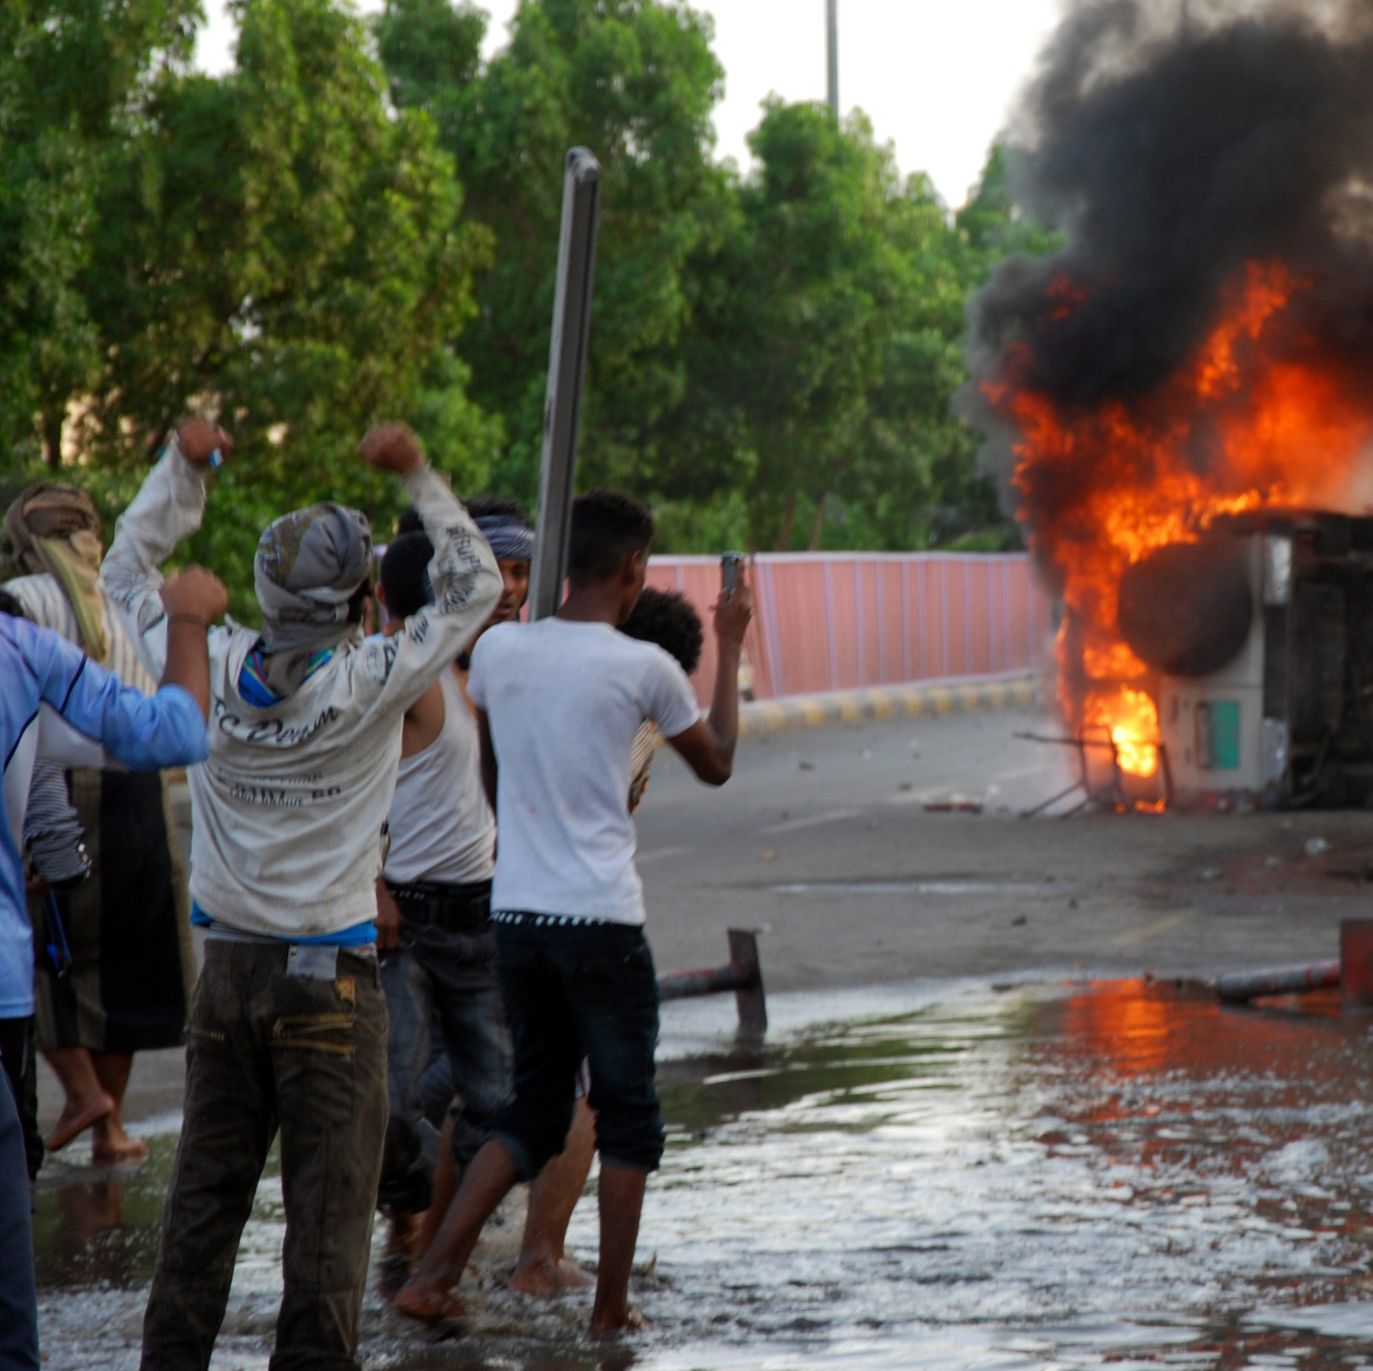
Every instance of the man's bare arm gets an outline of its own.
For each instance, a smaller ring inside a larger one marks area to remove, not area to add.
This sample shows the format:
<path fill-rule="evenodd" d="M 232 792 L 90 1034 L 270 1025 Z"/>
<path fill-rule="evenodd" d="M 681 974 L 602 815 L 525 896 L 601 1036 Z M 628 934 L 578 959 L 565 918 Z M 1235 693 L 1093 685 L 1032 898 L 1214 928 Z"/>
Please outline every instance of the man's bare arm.
<path fill-rule="evenodd" d="M 228 593 L 220 579 L 205 568 L 192 566 L 162 583 L 160 594 L 167 615 L 166 658 L 161 684 L 178 684 L 194 698 L 203 716 L 209 718 L 210 684 L 206 637 L 209 626 L 224 614 L 228 605 Z"/>
<path fill-rule="evenodd" d="M 402 916 L 399 907 L 390 893 L 383 877 L 378 876 L 375 889 L 377 908 L 375 920 L 376 934 L 376 946 L 378 951 L 389 951 L 397 947 Z"/>
<path fill-rule="evenodd" d="M 476 708 L 475 713 L 480 739 L 482 779 L 489 803 L 493 812 L 497 809 L 498 764 L 490 732 L 488 717 L 484 709 Z"/>
<path fill-rule="evenodd" d="M 742 583 L 733 593 L 721 595 L 713 610 L 718 656 L 710 716 L 668 740 L 700 780 L 711 785 L 722 785 L 730 779 L 738 731 L 738 674 L 745 632 L 752 615 L 753 599 L 751 588 Z"/>

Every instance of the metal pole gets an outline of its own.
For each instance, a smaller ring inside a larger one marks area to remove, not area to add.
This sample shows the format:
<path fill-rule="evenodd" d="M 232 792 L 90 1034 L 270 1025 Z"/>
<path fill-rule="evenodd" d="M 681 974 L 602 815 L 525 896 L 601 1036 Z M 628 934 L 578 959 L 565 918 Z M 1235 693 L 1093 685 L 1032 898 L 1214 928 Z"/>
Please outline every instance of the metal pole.
<path fill-rule="evenodd" d="M 600 164 L 588 149 L 577 147 L 567 153 L 542 447 L 541 471 L 529 603 L 531 620 L 552 616 L 558 606 L 566 565 L 580 408 L 589 331 L 599 205 Z"/>
<path fill-rule="evenodd" d="M 1244 1003 L 1259 997 L 1304 993 L 1317 990 L 1338 988 L 1341 984 L 1341 961 L 1329 961 L 1288 967 L 1274 968 L 1248 973 L 1235 973 L 1217 978 L 1216 987 L 1220 1000 L 1229 1003 Z"/>
<path fill-rule="evenodd" d="M 730 929 L 728 935 L 731 961 L 724 966 L 661 974 L 657 979 L 659 998 L 664 1001 L 700 996 L 734 990 L 741 1034 L 760 1037 L 767 1029 L 767 1011 L 757 941 L 757 931 Z"/>
<path fill-rule="evenodd" d="M 829 107 L 837 120 L 839 114 L 838 69 L 838 35 L 837 0 L 826 0 L 827 64 L 827 98 Z"/>

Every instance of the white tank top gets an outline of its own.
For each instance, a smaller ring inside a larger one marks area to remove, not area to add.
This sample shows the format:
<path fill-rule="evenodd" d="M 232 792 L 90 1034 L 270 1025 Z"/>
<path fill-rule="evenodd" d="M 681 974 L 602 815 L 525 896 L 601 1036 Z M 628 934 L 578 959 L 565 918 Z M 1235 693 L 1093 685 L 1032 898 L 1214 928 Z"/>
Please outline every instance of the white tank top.
<path fill-rule="evenodd" d="M 397 885 L 415 881 L 466 883 L 489 880 L 494 874 L 495 819 L 486 797 L 481 778 L 479 736 L 475 719 L 452 669 L 445 669 L 439 678 L 444 704 L 444 724 L 434 742 L 419 752 L 401 760 L 390 818 L 390 848 L 383 875 Z"/>

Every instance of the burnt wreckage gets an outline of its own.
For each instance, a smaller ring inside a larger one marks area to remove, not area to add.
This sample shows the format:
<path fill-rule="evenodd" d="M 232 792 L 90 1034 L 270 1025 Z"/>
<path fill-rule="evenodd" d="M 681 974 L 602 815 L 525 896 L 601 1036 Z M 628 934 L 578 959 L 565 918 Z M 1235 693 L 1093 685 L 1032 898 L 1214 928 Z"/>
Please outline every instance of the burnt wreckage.
<path fill-rule="evenodd" d="M 1373 519 L 1323 511 L 1268 511 L 1218 520 L 1201 542 L 1164 547 L 1130 569 L 1119 586 L 1119 627 L 1125 642 L 1157 674 L 1152 693 L 1157 703 L 1167 799 L 1188 802 L 1210 794 L 1245 793 L 1272 804 L 1299 806 L 1361 806 L 1373 803 Z"/>

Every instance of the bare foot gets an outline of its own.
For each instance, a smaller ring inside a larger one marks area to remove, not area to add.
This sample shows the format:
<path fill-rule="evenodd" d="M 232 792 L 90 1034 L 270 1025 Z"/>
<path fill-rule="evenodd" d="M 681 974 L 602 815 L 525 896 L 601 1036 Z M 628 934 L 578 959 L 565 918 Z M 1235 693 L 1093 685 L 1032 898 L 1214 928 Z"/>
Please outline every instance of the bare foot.
<path fill-rule="evenodd" d="M 125 1131 L 116 1109 L 97 1124 L 92 1134 L 92 1157 L 95 1162 L 110 1164 L 133 1164 L 141 1162 L 146 1158 L 148 1147 L 145 1141 L 131 1136 Z"/>
<path fill-rule="evenodd" d="M 649 1323 L 637 1309 L 627 1307 L 621 1311 L 599 1313 L 594 1311 L 588 1327 L 591 1337 L 605 1337 L 624 1332 L 642 1332 L 649 1328 Z"/>
<path fill-rule="evenodd" d="M 595 1278 L 574 1262 L 564 1258 L 557 1260 L 537 1260 L 517 1266 L 508 1283 L 508 1289 L 512 1292 L 536 1296 L 550 1296 L 587 1288 L 595 1284 Z"/>
<path fill-rule="evenodd" d="M 65 1147 L 81 1133 L 110 1116 L 115 1111 L 115 1101 L 103 1092 L 92 1098 L 68 1098 L 56 1124 L 43 1144 L 48 1152 L 56 1152 Z"/>
<path fill-rule="evenodd" d="M 458 1295 L 448 1290 L 425 1285 L 412 1278 L 399 1291 L 392 1303 L 392 1308 L 400 1314 L 427 1324 L 440 1324 L 462 1319 L 466 1311 Z"/>

